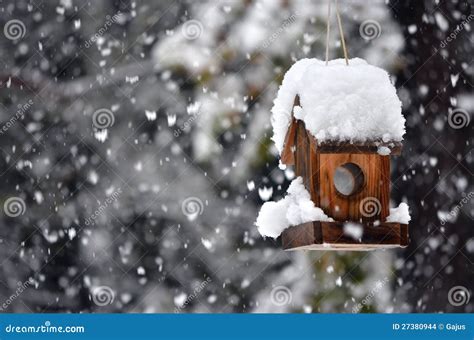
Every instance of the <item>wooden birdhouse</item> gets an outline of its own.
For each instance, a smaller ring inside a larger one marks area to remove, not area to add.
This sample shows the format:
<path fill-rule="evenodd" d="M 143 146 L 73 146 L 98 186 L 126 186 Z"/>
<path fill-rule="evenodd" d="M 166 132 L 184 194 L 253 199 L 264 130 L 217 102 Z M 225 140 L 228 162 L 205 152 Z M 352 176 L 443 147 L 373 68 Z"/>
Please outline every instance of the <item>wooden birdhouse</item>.
<path fill-rule="evenodd" d="M 284 166 L 293 166 L 296 177 L 301 177 L 315 210 L 322 209 L 322 214 L 308 214 L 307 202 L 301 203 L 301 198 L 292 199 L 289 195 L 290 203 L 274 203 L 280 206 L 263 208 L 256 224 L 263 235 L 270 216 L 268 212 L 272 208 L 274 216 L 279 210 L 288 209 L 285 217 L 290 225 L 281 232 L 282 247 L 287 250 L 303 249 L 314 250 L 366 250 L 408 246 L 408 207 L 404 202 L 397 209 L 390 209 L 390 157 L 400 154 L 405 121 L 402 115 L 400 102 L 386 72 L 370 65 L 360 59 L 353 59 L 349 68 L 336 60 L 326 66 L 317 59 L 306 59 L 297 63 L 286 75 L 272 110 L 273 116 L 274 140 L 280 152 L 281 162 Z"/>
<path fill-rule="evenodd" d="M 281 161 L 286 165 L 294 166 L 296 176 L 302 176 L 306 189 L 310 192 L 311 200 L 329 216 L 334 218 L 334 222 L 313 221 L 290 227 L 282 232 L 283 249 L 302 249 L 325 250 L 329 249 L 346 250 L 364 250 L 393 247 L 402 247 L 408 245 L 408 225 L 399 223 L 385 222 L 389 214 L 390 192 L 390 156 L 378 154 L 380 149 L 387 148 L 391 155 L 399 155 L 401 150 L 401 142 L 391 143 L 368 142 L 355 144 L 349 143 L 333 143 L 329 142 L 318 144 L 317 140 L 307 130 L 303 121 L 292 118 L 285 140 Z M 348 232 L 343 229 L 352 227 L 348 222 L 355 222 L 352 228 L 362 228 L 361 238 L 357 240 Z M 301 106 L 298 94 L 294 102 L 294 106 Z"/>

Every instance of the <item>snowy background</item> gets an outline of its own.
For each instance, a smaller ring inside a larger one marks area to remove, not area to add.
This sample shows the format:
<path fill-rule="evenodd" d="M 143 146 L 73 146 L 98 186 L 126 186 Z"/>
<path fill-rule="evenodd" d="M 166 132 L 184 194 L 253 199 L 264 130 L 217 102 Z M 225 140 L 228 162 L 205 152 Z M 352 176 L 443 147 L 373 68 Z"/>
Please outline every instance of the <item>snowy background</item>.
<path fill-rule="evenodd" d="M 0 2 L 0 172 L 0 311 L 7 312 L 358 312 L 473 312 L 474 253 L 473 112 L 474 15 L 469 1 L 340 1 L 340 9 L 350 57 L 360 57 L 392 74 L 407 122 L 403 153 L 392 161 L 392 197 L 395 202 L 407 201 L 411 207 L 410 246 L 405 249 L 362 253 L 344 252 L 283 252 L 279 240 L 262 239 L 254 225 L 258 210 L 265 200 L 279 200 L 294 177 L 292 170 L 279 170 L 276 148 L 271 141 L 270 109 L 285 71 L 297 60 L 307 56 L 324 59 L 327 13 L 326 1 L 147 1 L 9 0 Z M 333 10 L 330 58 L 342 57 Z"/>

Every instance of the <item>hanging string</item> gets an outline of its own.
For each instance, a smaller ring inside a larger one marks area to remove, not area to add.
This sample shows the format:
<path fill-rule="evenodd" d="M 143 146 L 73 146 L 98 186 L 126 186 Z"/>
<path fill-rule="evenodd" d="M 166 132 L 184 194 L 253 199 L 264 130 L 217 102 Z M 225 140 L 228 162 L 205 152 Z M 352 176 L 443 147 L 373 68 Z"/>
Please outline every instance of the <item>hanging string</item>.
<path fill-rule="evenodd" d="M 329 55 L 329 47 L 330 29 L 330 22 L 331 4 L 332 0 L 329 0 L 328 2 L 328 6 L 327 23 L 327 27 L 326 46 L 326 66 L 328 65 Z"/>
<path fill-rule="evenodd" d="M 343 32 L 342 25 L 339 12 L 338 5 L 338 0 L 335 0 L 336 6 L 336 15 L 337 17 L 340 34 L 343 51 L 345 60 L 347 66 L 349 65 L 348 60 L 347 52 L 346 48 L 344 35 Z"/>

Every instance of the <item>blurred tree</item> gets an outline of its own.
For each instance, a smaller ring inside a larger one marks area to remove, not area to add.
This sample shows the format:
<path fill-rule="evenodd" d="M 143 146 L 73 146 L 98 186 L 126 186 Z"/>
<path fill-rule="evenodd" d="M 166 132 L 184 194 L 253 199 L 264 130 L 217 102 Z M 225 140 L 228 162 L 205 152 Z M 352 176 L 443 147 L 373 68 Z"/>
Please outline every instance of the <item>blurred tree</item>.
<path fill-rule="evenodd" d="M 446 216 L 467 196 L 473 192 L 472 173 L 474 157 L 472 153 L 473 135 L 473 125 L 469 123 L 474 101 L 472 94 L 473 70 L 471 63 L 473 50 L 472 35 L 469 23 L 472 19 L 472 5 L 468 1 L 450 2 L 439 2 L 423 1 L 415 3 L 394 1 L 391 5 L 393 16 L 404 28 L 405 48 L 402 54 L 407 66 L 398 72 L 396 86 L 405 98 L 404 110 L 407 118 L 407 131 L 405 150 L 394 172 L 393 188 L 397 199 L 407 199 L 412 210 L 411 244 L 400 256 L 398 270 L 400 276 L 398 292 L 402 292 L 413 305 L 415 312 L 473 312 L 473 303 L 459 307 L 448 304 L 448 293 L 451 288 L 459 285 L 469 288 L 474 277 L 473 262 L 472 231 L 473 209 L 472 196 L 457 215 L 446 224 Z M 458 109 L 462 110 L 461 122 L 451 119 L 449 114 Z"/>

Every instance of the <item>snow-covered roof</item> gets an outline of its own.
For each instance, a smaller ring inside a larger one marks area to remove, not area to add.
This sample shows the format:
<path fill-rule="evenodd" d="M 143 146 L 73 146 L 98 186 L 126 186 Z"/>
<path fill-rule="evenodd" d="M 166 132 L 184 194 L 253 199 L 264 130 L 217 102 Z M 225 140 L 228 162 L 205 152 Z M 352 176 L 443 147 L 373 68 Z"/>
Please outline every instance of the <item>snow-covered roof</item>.
<path fill-rule="evenodd" d="M 386 71 L 380 68 L 370 65 L 363 59 L 355 58 L 349 60 L 349 66 L 346 65 L 344 59 L 333 60 L 326 66 L 324 61 L 316 59 L 302 59 L 295 63 L 286 73 L 275 100 L 272 110 L 273 139 L 280 154 L 283 149 L 285 137 L 292 118 L 292 112 L 295 96 L 300 95 L 300 107 L 296 107 L 294 111 L 295 118 L 304 121 L 307 129 L 320 143 L 329 142 L 349 142 L 353 143 L 374 142 L 398 142 L 402 140 L 405 132 L 405 119 L 401 112 L 401 103 Z"/>

